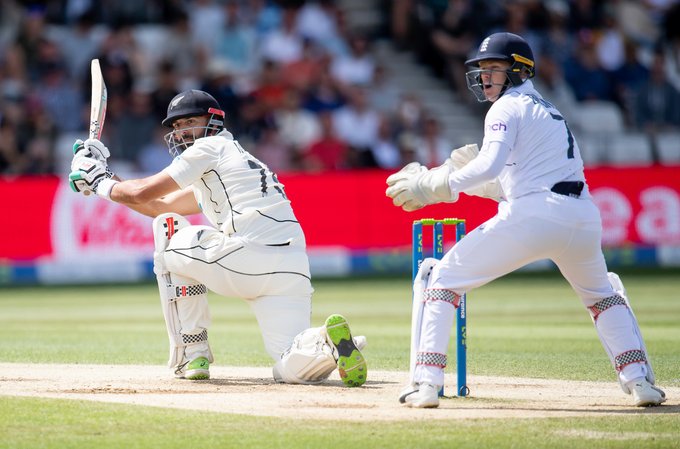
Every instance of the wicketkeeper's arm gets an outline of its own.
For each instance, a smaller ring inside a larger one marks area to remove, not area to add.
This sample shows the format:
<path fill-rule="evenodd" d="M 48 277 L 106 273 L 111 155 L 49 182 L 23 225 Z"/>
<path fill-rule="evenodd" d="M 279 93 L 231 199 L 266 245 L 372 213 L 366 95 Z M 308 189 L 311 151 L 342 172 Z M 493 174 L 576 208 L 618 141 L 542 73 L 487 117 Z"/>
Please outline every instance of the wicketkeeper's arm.
<path fill-rule="evenodd" d="M 455 188 L 458 184 L 458 191 L 471 195 L 494 199 L 496 201 L 502 200 L 505 196 L 497 177 L 504 165 L 509 153 L 509 146 L 494 141 L 489 147 L 484 155 L 479 157 L 480 153 L 477 144 L 470 144 L 453 150 L 449 160 L 457 172 L 451 177 L 451 185 Z"/>

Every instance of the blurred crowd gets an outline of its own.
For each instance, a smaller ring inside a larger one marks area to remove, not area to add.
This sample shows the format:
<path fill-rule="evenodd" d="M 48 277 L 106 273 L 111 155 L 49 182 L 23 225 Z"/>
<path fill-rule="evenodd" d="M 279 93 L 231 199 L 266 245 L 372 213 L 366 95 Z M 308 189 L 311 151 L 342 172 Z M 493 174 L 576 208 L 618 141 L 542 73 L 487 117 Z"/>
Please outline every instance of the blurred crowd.
<path fill-rule="evenodd" d="M 534 83 L 541 94 L 555 104 L 565 116 L 588 131 L 597 131 L 598 123 L 584 113 L 580 124 L 579 114 L 592 103 L 616 105 L 626 131 L 644 133 L 653 138 L 655 134 L 680 131 L 680 3 L 676 0 L 521 0 L 490 1 L 484 0 L 394 0 L 390 25 L 392 39 L 400 48 L 414 51 L 422 63 L 428 65 L 458 93 L 462 102 L 473 100 L 466 90 L 464 62 L 477 47 L 484 36 L 496 31 L 508 31 L 523 36 L 533 48 L 537 68 Z M 680 162 L 680 140 L 675 151 Z"/>
<path fill-rule="evenodd" d="M 625 1 L 567 0 L 381 0 L 385 26 L 374 29 L 356 29 L 348 25 L 340 0 L 60 0 L 37 2 L 0 0 L 0 174 L 66 174 L 72 140 L 87 137 L 90 97 L 90 59 L 99 58 L 110 97 L 102 139 L 111 150 L 114 171 L 157 172 L 170 162 L 160 123 L 170 100 L 183 89 L 198 88 L 213 94 L 227 113 L 227 126 L 243 146 L 276 171 L 322 171 L 378 167 L 391 169 L 413 160 L 432 166 L 441 162 L 452 149 L 436 116 L 429 113 L 415 92 L 405 91 L 395 82 L 386 61 L 381 61 L 374 49 L 375 39 L 390 39 L 398 49 L 413 52 L 445 80 L 474 114 L 482 111 L 465 89 L 463 62 L 489 32 L 507 30 L 524 36 L 534 48 L 538 68 L 536 82 L 546 97 L 556 103 L 566 117 L 577 116 L 580 102 L 599 100 L 616 103 L 629 127 L 651 132 L 680 126 L 680 8 L 674 0 Z"/>

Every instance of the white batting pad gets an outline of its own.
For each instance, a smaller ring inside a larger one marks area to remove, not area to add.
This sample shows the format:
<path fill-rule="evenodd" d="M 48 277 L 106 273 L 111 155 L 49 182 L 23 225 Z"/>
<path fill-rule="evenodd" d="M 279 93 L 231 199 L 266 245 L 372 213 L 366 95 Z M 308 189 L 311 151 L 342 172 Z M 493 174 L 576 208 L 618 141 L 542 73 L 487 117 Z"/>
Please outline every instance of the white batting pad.
<path fill-rule="evenodd" d="M 159 287 L 160 299 L 169 339 L 170 348 L 168 366 L 174 370 L 175 376 L 183 376 L 184 368 L 188 362 L 200 356 L 208 358 L 210 362 L 215 361 L 208 343 L 208 328 L 210 324 L 210 317 L 207 299 L 207 290 L 206 286 L 188 278 L 169 272 L 164 261 L 164 252 L 173 236 L 180 230 L 190 226 L 188 220 L 178 214 L 163 214 L 154 219 L 153 224 L 155 245 L 154 260 L 154 269 Z"/>
<path fill-rule="evenodd" d="M 427 287 L 432 268 L 436 265 L 438 259 L 430 258 L 425 258 L 421 263 L 413 285 L 412 312 L 411 335 L 410 360 L 410 378 L 412 383 L 414 383 L 414 376 L 417 358 L 417 354 L 420 344 L 421 329 L 424 306 L 424 292 Z"/>
<path fill-rule="evenodd" d="M 616 295 L 602 299 L 589 309 L 600 340 L 616 371 L 620 386 L 625 393 L 631 393 L 627 383 L 640 377 L 645 377 L 650 383 L 654 384 L 655 378 L 638 324 L 627 297 L 621 279 L 614 273 L 608 273 L 609 281 L 615 291 Z"/>

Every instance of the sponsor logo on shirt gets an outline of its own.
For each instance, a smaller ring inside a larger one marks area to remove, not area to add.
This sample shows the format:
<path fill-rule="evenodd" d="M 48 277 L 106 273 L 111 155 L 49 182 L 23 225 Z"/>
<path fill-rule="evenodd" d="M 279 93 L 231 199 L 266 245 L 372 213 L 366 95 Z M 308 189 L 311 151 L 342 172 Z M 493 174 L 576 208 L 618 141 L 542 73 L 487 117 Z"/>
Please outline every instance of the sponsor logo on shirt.
<path fill-rule="evenodd" d="M 488 125 L 487 127 L 489 131 L 494 131 L 507 132 L 507 127 L 505 123 L 499 121 Z"/>

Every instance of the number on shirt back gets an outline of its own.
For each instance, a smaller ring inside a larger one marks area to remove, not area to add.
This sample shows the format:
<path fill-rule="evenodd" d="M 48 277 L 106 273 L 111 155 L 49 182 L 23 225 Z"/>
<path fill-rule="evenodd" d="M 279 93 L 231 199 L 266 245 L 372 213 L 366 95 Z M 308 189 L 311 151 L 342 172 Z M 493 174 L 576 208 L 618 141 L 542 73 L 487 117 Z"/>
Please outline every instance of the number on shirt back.
<path fill-rule="evenodd" d="M 248 159 L 248 164 L 250 168 L 254 169 L 259 170 L 260 176 L 260 184 L 261 188 L 262 196 L 266 196 L 268 188 L 267 177 L 269 173 L 273 182 L 273 188 L 285 198 L 287 198 L 283 190 L 279 185 L 279 182 L 275 174 L 271 172 L 264 166 L 259 163 L 259 161 L 251 159 Z"/>
<path fill-rule="evenodd" d="M 244 149 L 237 140 L 233 142 L 241 154 L 246 158 L 249 168 L 259 171 L 262 196 L 267 196 L 269 185 L 268 187 L 267 177 L 270 176 L 273 184 L 273 188 L 285 198 L 287 198 L 280 184 L 276 175 Z"/>
<path fill-rule="evenodd" d="M 568 144 L 567 155 L 568 159 L 574 159 L 574 139 L 566 120 L 560 115 L 551 113 L 548 111 L 552 118 L 556 120 L 563 121 L 565 125 L 567 133 L 568 140 Z M 528 97 L 531 98 L 534 104 L 539 104 L 548 109 L 557 109 L 551 103 L 544 99 L 532 94 L 527 94 Z"/>
<path fill-rule="evenodd" d="M 562 116 L 558 114 L 554 114 L 550 113 L 551 117 L 556 120 L 564 121 L 567 133 L 568 139 L 568 144 L 567 155 L 568 159 L 574 159 L 574 139 L 566 120 Z"/>

